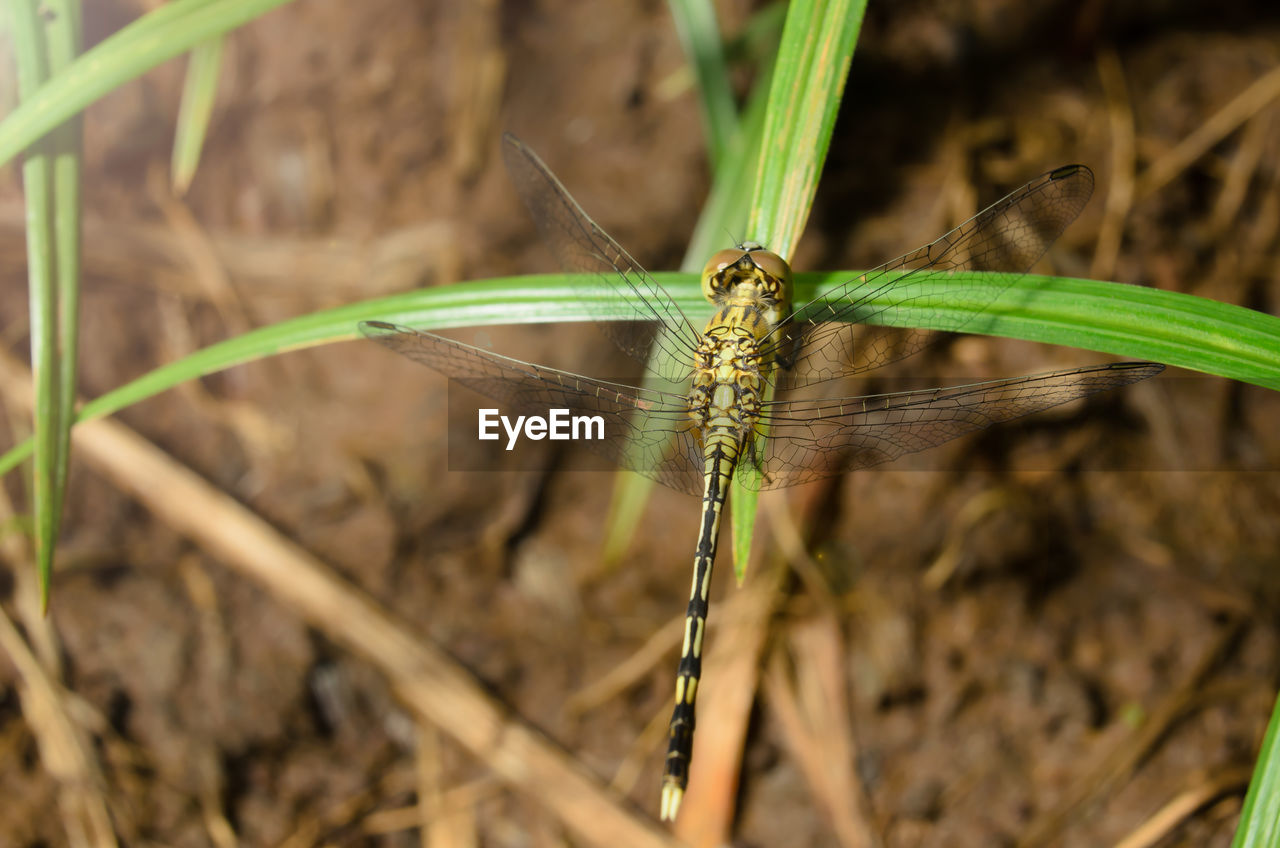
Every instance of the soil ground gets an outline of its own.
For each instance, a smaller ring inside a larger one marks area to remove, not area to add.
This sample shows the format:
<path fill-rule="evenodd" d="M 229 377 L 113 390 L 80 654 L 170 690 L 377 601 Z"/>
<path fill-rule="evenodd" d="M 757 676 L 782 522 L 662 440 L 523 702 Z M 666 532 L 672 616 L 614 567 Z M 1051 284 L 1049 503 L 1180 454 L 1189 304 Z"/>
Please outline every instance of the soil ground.
<path fill-rule="evenodd" d="M 1110 846 L 1146 827 L 1129 845 L 1227 846 L 1280 676 L 1276 607 L 1280 596 L 1280 403 L 1273 392 L 1216 378 L 1171 371 L 1154 381 L 945 445 L 920 465 L 891 466 L 784 493 L 763 508 L 748 588 L 767 585 L 772 613 L 746 677 L 756 693 L 738 717 L 700 711 L 700 731 L 749 718 L 730 826 L 713 837 L 741 845 Z M 172 62 L 104 99 L 87 113 L 85 277 L 81 393 L 92 398 L 193 350 L 293 315 L 421 286 L 554 269 L 500 166 L 498 134 L 509 128 L 538 150 L 588 211 L 649 269 L 675 268 L 710 181 L 699 121 L 665 3 L 304 0 L 270 14 L 232 36 L 211 135 L 190 194 L 175 202 L 165 182 L 184 67 Z M 678 637 L 665 638 L 628 683 L 577 709 L 572 698 L 635 655 L 684 611 L 696 522 L 693 498 L 655 490 L 628 549 L 610 569 L 600 563 L 614 475 L 568 471 L 449 472 L 444 379 L 360 340 L 241 366 L 125 410 L 118 418 L 314 554 L 423 639 L 444 649 L 495 695 L 647 814 L 655 811 Z M 1088 162 L 1099 175 L 1093 202 L 1052 251 L 1042 269 L 1186 292 L 1274 313 L 1280 306 L 1280 108 L 1272 98 L 1245 108 L 1197 148 L 1194 140 L 1237 95 L 1280 67 L 1280 18 L 1269 3 L 964 2 L 871 3 L 814 213 L 794 262 L 798 269 L 866 268 L 928 241 L 1023 181 L 1061 163 Z M 80 459 L 74 463 L 50 618 L 23 628 L 61 687 L 59 709 L 90 740 L 88 773 L 125 845 L 421 845 L 424 772 L 454 802 L 429 844 L 578 845 L 536 792 L 514 791 L 449 737 L 417 722 L 374 664 L 342 647 L 344 621 L 305 621 L 293 606 L 180 534 Z M 36 706 L 12 653 L 0 668 L 0 846 L 78 845 Z M 967 336 L 910 359 L 902 373 L 925 379 L 1013 376 L 1100 361 L 1096 353 Z M 623 364 L 590 326 L 491 330 L 497 349 L 528 360 L 612 377 Z M 3 174 L 3 323 L 15 354 L 26 344 L 20 172 Z M 708 642 L 754 639 L 728 629 L 735 588 L 725 549 L 714 587 Z M 87 40 L 96 44 L 153 3 L 104 0 L 87 4 Z M 7 561 L 9 613 L 29 584 L 29 560 Z M 725 32 L 740 33 L 756 4 L 718 2 Z M 1200 798 L 1163 829 L 1153 817 L 1187 792 Z"/>

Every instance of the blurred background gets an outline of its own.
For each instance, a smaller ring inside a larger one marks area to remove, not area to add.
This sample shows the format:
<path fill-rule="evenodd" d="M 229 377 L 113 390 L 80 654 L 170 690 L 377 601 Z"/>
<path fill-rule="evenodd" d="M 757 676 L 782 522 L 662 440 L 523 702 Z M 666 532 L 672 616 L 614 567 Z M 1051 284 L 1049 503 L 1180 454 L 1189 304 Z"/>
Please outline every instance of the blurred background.
<path fill-rule="evenodd" d="M 713 839 L 748 845 L 1228 845 L 1280 676 L 1276 626 L 1280 537 L 1280 405 L 1272 392 L 1216 378 L 1169 372 L 1153 381 L 943 446 L 922 471 L 889 466 L 766 498 L 746 590 L 734 587 L 726 543 L 713 592 L 708 650 L 744 651 L 746 669 L 706 668 L 749 693 L 729 707 L 703 701 L 694 772 L 742 768 Z M 665 3 L 466 0 L 301 0 L 269 14 L 230 37 L 211 132 L 190 193 L 175 199 L 166 180 L 185 62 L 170 62 L 94 105 L 86 115 L 82 396 L 93 397 L 201 347 L 295 315 L 423 286 L 556 269 L 500 167 L 499 133 L 511 129 L 538 151 L 587 211 L 650 270 L 676 267 L 710 181 L 691 79 Z M 570 837 L 538 792 L 510 790 L 483 761 L 413 717 L 373 663 L 341 646 L 344 621 L 307 622 L 285 598 L 238 573 L 79 459 L 75 460 L 49 619 L 24 623 L 57 686 L 60 713 L 90 742 L 80 767 L 55 778 L 41 718 L 13 650 L 0 664 L 0 845 L 88 845 L 67 811 L 68 785 L 101 801 L 120 840 L 133 845 L 568 845 Z M 696 500 L 656 490 L 626 551 L 611 565 L 601 557 L 614 475 L 560 470 L 448 472 L 446 381 L 362 340 L 285 355 L 206 378 L 124 411 L 118 419 L 322 560 L 421 638 L 445 650 L 526 723 L 537 727 L 645 815 L 655 810 L 696 522 Z M 799 271 L 870 267 L 929 241 L 1035 175 L 1074 161 L 1098 174 L 1095 198 L 1040 269 L 1185 292 L 1274 313 L 1280 296 L 1280 16 L 1268 2 L 871 2 L 813 214 L 793 264 Z M 1097 353 L 966 336 L 908 360 L 898 373 L 933 380 L 1004 377 L 1103 361 Z M 531 361 L 613 377 L 626 365 L 591 326 L 486 329 L 497 351 Z M 13 163 L 0 174 L 0 314 L 14 354 L 27 324 L 21 175 Z M 93 0 L 84 11 L 89 46 L 158 4 L 148 0 Z M 716 4 L 725 38 L 737 39 L 768 6 L 730 0 Z M 21 555 L 2 566 L 10 602 L 30 576 Z M 726 750 L 700 735 L 719 725 L 742 728 Z M 735 83 L 746 92 L 755 66 L 747 39 Z M 764 600 L 739 623 L 736 595 Z M 448 802 L 423 813 L 426 785 Z"/>

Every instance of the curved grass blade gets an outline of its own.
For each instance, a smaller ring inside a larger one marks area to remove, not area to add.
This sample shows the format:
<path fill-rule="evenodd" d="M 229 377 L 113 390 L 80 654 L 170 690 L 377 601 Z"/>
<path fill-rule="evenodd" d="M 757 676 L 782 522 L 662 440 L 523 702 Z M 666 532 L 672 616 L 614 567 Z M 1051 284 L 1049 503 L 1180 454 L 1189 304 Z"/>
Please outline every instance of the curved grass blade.
<path fill-rule="evenodd" d="M 731 141 L 725 159 L 715 173 L 714 179 L 681 264 L 681 270 L 696 273 L 716 250 L 726 246 L 737 235 L 745 232 L 760 159 L 760 153 L 776 55 L 771 51 L 763 57 L 757 72 L 758 80 L 749 97 L 737 133 Z"/>
<path fill-rule="evenodd" d="M 874 320 L 886 326 L 941 329 L 966 316 L 981 316 L 980 327 L 968 326 L 968 332 L 1047 343 L 1149 360 L 1280 390 L 1280 317 L 1187 294 L 1157 290 L 1134 285 L 1084 279 L 1030 275 L 957 274 L 964 284 L 964 294 L 954 297 L 949 308 L 942 310 L 903 308 L 898 316 L 880 315 Z M 992 286 L 1004 293 L 991 306 Z"/>
<path fill-rule="evenodd" d="M 187 381 L 274 355 L 359 337 L 356 326 L 359 321 L 388 318 L 418 327 L 441 329 L 500 324 L 517 324 L 598 320 L 597 312 L 616 296 L 606 288 L 584 296 L 582 287 L 566 281 L 565 275 L 536 275 L 468 282 L 452 286 L 415 291 L 313 313 L 265 327 L 222 341 L 155 369 L 118 388 L 84 404 L 76 421 L 105 416 Z M 27 439 L 0 455 L 0 475 L 8 472 L 32 453 L 33 440 Z M 659 278 L 668 283 L 689 275 L 661 274 Z M 699 298 L 690 298 L 690 306 L 700 309 Z"/>
<path fill-rule="evenodd" d="M 1188 295 L 1102 281 L 1020 274 L 997 305 L 982 311 L 984 333 L 1152 360 L 1280 390 L 1280 317 Z M 358 338 L 357 322 L 383 319 L 424 329 L 598 320 L 594 311 L 582 302 L 584 297 L 606 301 L 614 296 L 610 289 L 589 290 L 566 280 L 564 275 L 534 275 L 469 282 L 415 291 L 317 312 L 271 325 L 213 345 L 154 370 L 83 405 L 77 421 L 106 416 L 185 381 L 281 353 Z M 694 275 L 658 271 L 652 275 L 693 320 L 704 320 L 711 314 Z M 799 298 L 811 298 L 857 272 L 798 273 L 795 286 Z M 32 451 L 29 439 L 0 456 L 0 475 L 11 470 Z M 894 326 L 910 326 L 933 315 L 913 312 L 909 305 L 892 318 Z M 952 307 L 959 312 L 970 307 L 961 299 Z"/>

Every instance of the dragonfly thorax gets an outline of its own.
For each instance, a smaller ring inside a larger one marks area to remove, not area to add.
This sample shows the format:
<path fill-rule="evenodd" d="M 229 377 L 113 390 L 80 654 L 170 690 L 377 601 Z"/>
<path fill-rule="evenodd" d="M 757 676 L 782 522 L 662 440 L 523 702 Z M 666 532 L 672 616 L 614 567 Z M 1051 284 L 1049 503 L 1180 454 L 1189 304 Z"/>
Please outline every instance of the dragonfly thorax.
<path fill-rule="evenodd" d="M 761 410 L 763 380 L 759 338 L 749 325 L 731 320 L 718 324 L 713 320 L 700 341 L 695 362 L 695 370 L 688 402 L 689 414 L 704 441 L 710 436 L 727 436 L 739 444 L 753 432 Z"/>

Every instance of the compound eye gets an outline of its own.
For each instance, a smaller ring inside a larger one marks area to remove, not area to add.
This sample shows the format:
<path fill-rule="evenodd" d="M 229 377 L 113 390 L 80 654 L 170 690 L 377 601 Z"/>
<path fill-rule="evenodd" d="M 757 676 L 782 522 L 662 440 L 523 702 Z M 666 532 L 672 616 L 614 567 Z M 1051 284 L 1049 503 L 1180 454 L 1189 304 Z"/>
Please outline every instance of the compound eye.
<path fill-rule="evenodd" d="M 717 277 L 723 270 L 739 261 L 746 252 L 740 249 L 728 249 L 720 251 L 713 255 L 704 267 L 701 278 L 701 288 L 704 297 L 713 301 L 721 292 L 717 292 Z"/>
<path fill-rule="evenodd" d="M 780 255 L 764 249 L 757 249 L 750 252 L 750 257 L 757 267 L 769 276 L 782 281 L 788 281 L 791 277 L 791 270 L 788 263 Z"/>
<path fill-rule="evenodd" d="M 702 274 L 704 280 L 718 273 L 727 267 L 737 263 L 746 252 L 742 249 L 732 248 L 719 251 L 710 258 L 704 267 Z"/>

